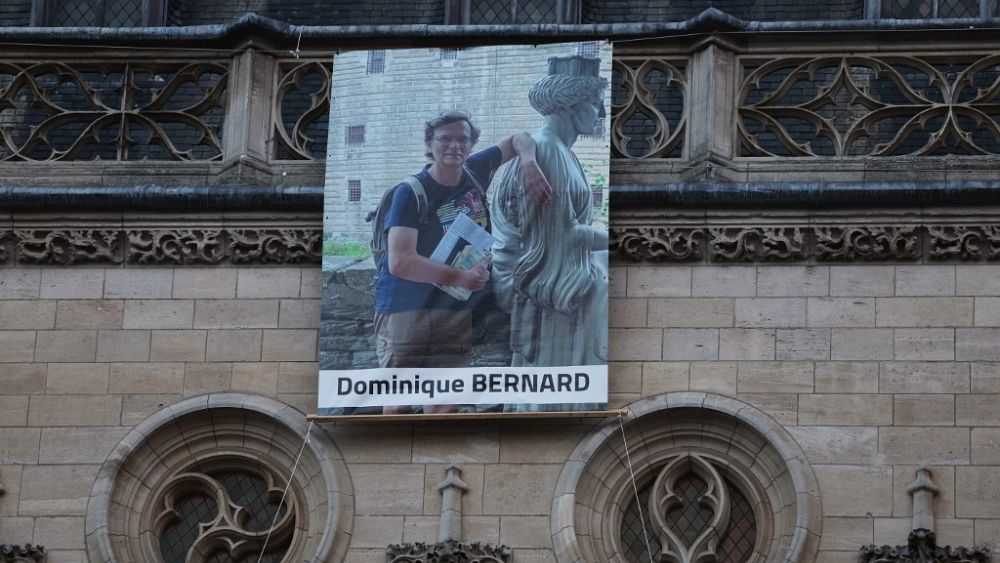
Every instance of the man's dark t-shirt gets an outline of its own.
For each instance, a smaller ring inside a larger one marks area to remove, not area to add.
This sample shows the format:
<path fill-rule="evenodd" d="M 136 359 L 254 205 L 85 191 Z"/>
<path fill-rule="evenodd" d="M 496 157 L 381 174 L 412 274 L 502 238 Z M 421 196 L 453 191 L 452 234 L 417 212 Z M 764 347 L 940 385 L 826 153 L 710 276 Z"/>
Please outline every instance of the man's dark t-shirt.
<path fill-rule="evenodd" d="M 398 226 L 418 229 L 417 253 L 425 258 L 431 255 L 458 213 L 464 213 L 489 232 L 490 226 L 485 194 L 464 173 L 457 187 L 442 186 L 427 173 L 429 165 L 415 176 L 423 185 L 428 201 L 428 222 L 420 224 L 415 194 L 406 182 L 397 185 L 384 224 L 386 230 Z M 468 301 L 457 300 L 429 283 L 414 282 L 397 277 L 389 272 L 386 252 L 376 284 L 376 313 L 392 313 L 422 309 L 471 310 L 481 297 L 482 291 L 474 292 Z M 486 190 L 494 173 L 501 163 L 502 153 L 496 145 L 468 156 L 465 166 Z"/>

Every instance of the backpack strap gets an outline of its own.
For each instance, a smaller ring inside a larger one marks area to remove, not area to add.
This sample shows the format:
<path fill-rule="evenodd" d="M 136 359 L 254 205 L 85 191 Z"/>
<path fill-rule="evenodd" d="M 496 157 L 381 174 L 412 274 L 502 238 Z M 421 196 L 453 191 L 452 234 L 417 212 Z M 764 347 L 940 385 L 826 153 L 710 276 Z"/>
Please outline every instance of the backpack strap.
<path fill-rule="evenodd" d="M 403 179 L 404 183 L 408 184 L 416 199 L 419 220 L 420 224 L 428 223 L 429 207 L 426 191 L 417 177 L 411 175 Z"/>

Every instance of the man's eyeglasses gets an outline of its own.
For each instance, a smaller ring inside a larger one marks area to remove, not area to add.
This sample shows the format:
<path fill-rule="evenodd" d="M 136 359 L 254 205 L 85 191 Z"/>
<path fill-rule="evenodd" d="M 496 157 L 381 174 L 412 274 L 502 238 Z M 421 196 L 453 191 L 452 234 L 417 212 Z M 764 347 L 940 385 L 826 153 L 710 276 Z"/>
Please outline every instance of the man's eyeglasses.
<path fill-rule="evenodd" d="M 459 144 L 457 145 L 467 146 L 471 144 L 471 138 L 464 136 L 455 137 L 440 135 L 442 136 L 434 136 L 433 139 L 436 142 L 446 145 Z"/>

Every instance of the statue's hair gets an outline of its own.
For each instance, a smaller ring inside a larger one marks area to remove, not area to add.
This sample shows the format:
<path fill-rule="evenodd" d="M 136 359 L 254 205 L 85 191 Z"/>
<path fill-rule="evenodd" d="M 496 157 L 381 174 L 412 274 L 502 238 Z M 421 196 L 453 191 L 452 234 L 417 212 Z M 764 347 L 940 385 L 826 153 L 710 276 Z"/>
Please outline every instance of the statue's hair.
<path fill-rule="evenodd" d="M 538 80 L 531 88 L 528 95 L 530 103 L 534 109 L 544 116 L 550 115 L 562 110 L 571 108 L 575 105 L 580 103 L 598 99 L 608 84 L 606 79 L 592 76 L 576 76 L 560 74 L 553 74 Z"/>
<path fill-rule="evenodd" d="M 425 145 L 429 145 L 433 139 L 435 130 L 439 127 L 450 124 L 463 121 L 469 125 L 471 135 L 470 139 L 473 146 L 477 143 L 481 132 L 480 129 L 473 124 L 469 113 L 459 110 L 449 110 L 440 112 L 437 116 L 425 122 Z M 428 159 L 433 159 L 433 155 L 428 149 L 424 154 Z"/>

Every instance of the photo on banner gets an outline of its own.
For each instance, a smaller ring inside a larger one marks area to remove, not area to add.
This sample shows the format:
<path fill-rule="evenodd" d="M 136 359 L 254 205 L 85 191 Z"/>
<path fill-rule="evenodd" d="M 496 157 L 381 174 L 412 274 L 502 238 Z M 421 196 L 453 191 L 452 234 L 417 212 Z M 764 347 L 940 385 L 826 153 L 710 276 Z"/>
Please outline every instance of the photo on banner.
<path fill-rule="evenodd" d="M 529 46 L 510 45 L 455 49 L 370 50 L 339 53 L 334 60 L 324 202 L 323 280 L 318 415 L 482 413 L 602 410 L 606 408 L 608 387 L 608 188 L 611 45 L 607 41 Z"/>

